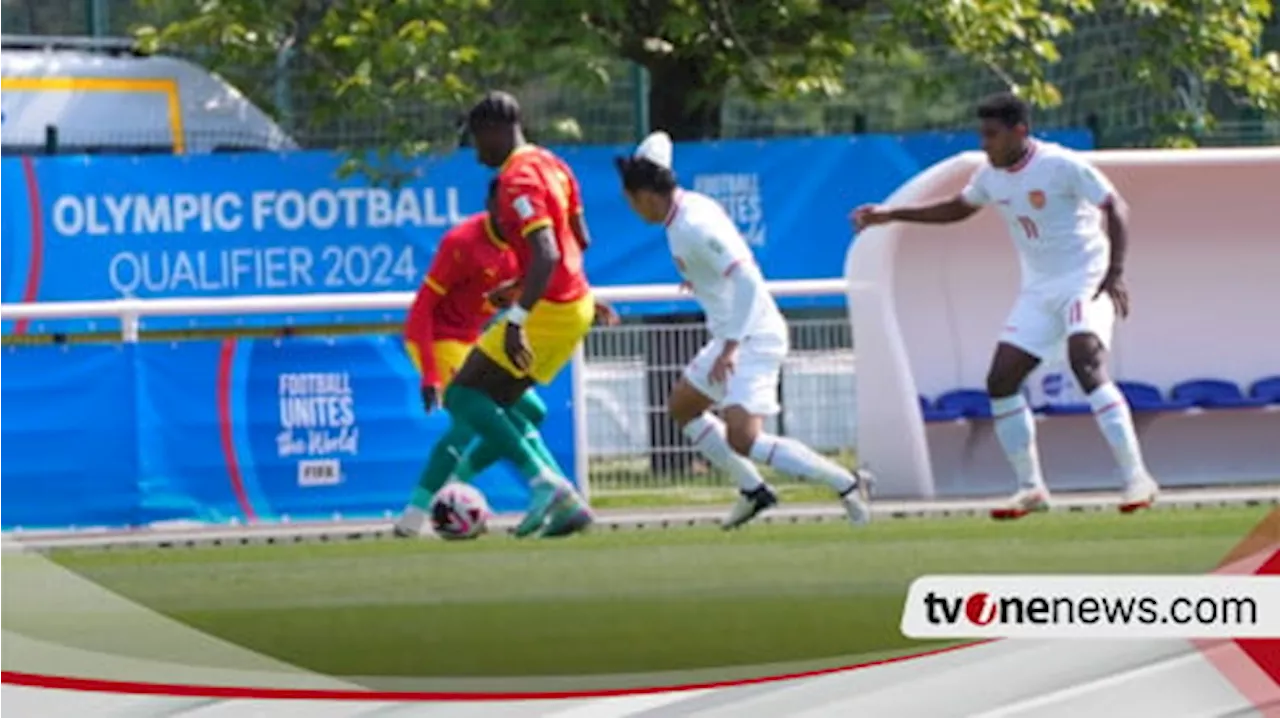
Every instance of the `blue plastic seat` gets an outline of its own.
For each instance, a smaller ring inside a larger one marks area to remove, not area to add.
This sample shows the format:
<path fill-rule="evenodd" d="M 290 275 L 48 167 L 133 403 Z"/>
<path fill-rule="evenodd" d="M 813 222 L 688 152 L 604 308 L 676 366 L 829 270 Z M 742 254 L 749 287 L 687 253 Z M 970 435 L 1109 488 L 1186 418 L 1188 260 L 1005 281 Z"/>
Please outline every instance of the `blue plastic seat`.
<path fill-rule="evenodd" d="M 1182 382 L 1173 388 L 1171 395 L 1174 400 L 1185 400 L 1196 406 L 1206 409 L 1233 409 L 1265 406 L 1269 400 L 1246 397 L 1237 385 L 1232 382 L 1218 379 L 1196 379 Z"/>
<path fill-rule="evenodd" d="M 1269 404 L 1280 404 L 1280 376 L 1272 376 L 1256 381 L 1252 386 L 1249 393 L 1249 397 L 1258 400 L 1264 400 Z"/>
<path fill-rule="evenodd" d="M 1158 387 L 1147 383 L 1130 381 L 1121 381 L 1116 384 L 1128 401 L 1133 412 L 1181 411 L 1193 407 L 1192 402 L 1184 399 L 1165 399 Z"/>
<path fill-rule="evenodd" d="M 1037 408 L 1037 412 L 1052 416 L 1073 415 L 1092 414 L 1092 408 L 1090 404 L 1084 403 L 1059 404 L 1057 405 L 1047 404 Z"/>
<path fill-rule="evenodd" d="M 955 421 L 963 418 L 963 414 L 959 411 L 954 409 L 942 409 L 935 406 L 924 396 L 919 396 L 920 407 L 925 422 L 940 422 Z"/>
<path fill-rule="evenodd" d="M 935 403 L 935 408 L 939 410 L 957 412 L 965 418 L 976 419 L 987 419 L 991 417 L 990 399 L 985 391 L 970 389 L 961 389 L 945 393 L 938 398 Z"/>

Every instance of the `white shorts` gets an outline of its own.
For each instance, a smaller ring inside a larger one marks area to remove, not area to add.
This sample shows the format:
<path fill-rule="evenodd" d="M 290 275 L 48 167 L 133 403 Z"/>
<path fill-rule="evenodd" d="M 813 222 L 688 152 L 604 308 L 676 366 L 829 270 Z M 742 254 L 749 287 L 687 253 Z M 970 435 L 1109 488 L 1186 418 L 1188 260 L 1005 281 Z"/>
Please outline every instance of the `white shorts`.
<path fill-rule="evenodd" d="M 685 368 L 684 377 L 696 389 L 714 402 L 717 408 L 740 406 L 755 416 L 771 416 L 779 413 L 778 392 L 781 367 L 788 351 L 787 338 L 766 336 L 751 336 L 739 346 L 736 368 L 725 382 L 713 385 L 708 377 L 716 359 L 723 351 L 723 340 L 714 339 L 704 346 Z"/>
<path fill-rule="evenodd" d="M 1011 344 L 1042 360 L 1065 357 L 1068 338 L 1073 335 L 1091 333 L 1097 336 L 1107 348 L 1111 345 L 1115 319 L 1115 306 L 1110 296 L 1104 293 L 1094 301 L 1097 286 L 1063 292 L 1028 290 L 1020 295 L 1008 317 L 1000 337 L 1001 342 Z"/>

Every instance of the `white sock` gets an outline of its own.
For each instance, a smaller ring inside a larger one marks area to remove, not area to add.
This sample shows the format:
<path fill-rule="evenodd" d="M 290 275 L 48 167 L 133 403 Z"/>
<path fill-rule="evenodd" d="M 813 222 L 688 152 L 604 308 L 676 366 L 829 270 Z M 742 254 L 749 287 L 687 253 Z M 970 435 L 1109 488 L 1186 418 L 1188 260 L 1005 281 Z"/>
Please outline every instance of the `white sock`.
<path fill-rule="evenodd" d="M 427 512 L 411 504 L 406 507 L 401 517 L 397 522 L 397 526 L 407 532 L 415 534 L 422 534 L 425 528 L 428 520 Z"/>
<path fill-rule="evenodd" d="M 1102 433 L 1110 445 L 1122 471 L 1128 480 L 1147 473 L 1146 471 L 1128 403 L 1123 394 L 1114 383 L 1108 382 L 1099 386 L 1088 396 L 1095 418 Z"/>
<path fill-rule="evenodd" d="M 1020 393 L 1012 396 L 992 399 L 991 404 L 995 433 L 1014 471 L 1020 489 L 1044 488 L 1044 483 L 1035 438 L 1035 419 L 1027 404 L 1024 396 Z"/>
<path fill-rule="evenodd" d="M 799 442 L 789 438 L 770 435 L 761 433 L 750 448 L 750 455 L 753 460 L 767 465 L 783 473 L 796 478 L 823 483 L 841 494 L 847 493 L 857 483 L 848 471 Z"/>
<path fill-rule="evenodd" d="M 682 430 L 690 442 L 713 466 L 726 473 L 736 481 L 741 491 L 753 491 L 765 482 L 755 466 L 732 450 L 727 442 L 725 424 L 717 417 L 709 413 L 705 413 L 686 424 Z"/>

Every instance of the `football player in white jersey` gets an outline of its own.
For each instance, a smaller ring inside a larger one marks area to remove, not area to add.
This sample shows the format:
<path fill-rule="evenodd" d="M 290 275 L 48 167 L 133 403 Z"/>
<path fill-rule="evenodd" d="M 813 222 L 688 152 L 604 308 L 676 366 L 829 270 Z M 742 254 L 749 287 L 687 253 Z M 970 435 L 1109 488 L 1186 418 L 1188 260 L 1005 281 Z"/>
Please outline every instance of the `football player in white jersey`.
<path fill-rule="evenodd" d="M 987 204 L 995 204 L 1006 223 L 1020 257 L 1023 287 L 1000 336 L 987 379 L 995 431 L 1017 477 L 1019 488 L 1007 506 L 992 512 L 994 518 L 1018 518 L 1048 508 L 1050 498 L 1044 482 L 1035 441 L 1035 420 L 1022 392 L 1023 382 L 1042 360 L 1064 352 L 1127 481 L 1119 509 L 1126 514 L 1152 505 L 1159 487 L 1145 467 L 1127 401 L 1106 372 L 1107 351 L 1117 313 L 1123 319 L 1129 312 L 1129 299 L 1123 279 L 1127 242 L 1127 207 L 1109 180 L 1088 162 L 1067 148 L 1029 138 L 1029 107 L 1010 93 L 987 98 L 977 109 L 983 148 L 990 162 L 978 170 L 959 195 L 933 205 L 907 208 L 860 207 L 852 213 L 856 229 L 897 221 L 939 224 L 965 220 Z"/>
<path fill-rule="evenodd" d="M 712 464 L 737 480 L 740 496 L 723 524 L 726 530 L 740 526 L 778 502 L 775 492 L 763 479 L 752 461 L 764 463 L 787 475 L 828 485 L 838 496 L 853 524 L 870 521 L 869 496 L 872 480 L 868 471 L 849 471 L 795 440 L 763 432 L 763 418 L 777 413 L 780 369 L 789 349 L 788 328 L 744 239 L 719 202 L 705 195 L 681 189 L 672 170 L 672 142 L 665 132 L 650 134 L 631 157 L 618 157 L 617 166 L 630 207 L 646 222 L 665 226 L 671 253 L 679 273 L 705 313 L 711 341 L 691 360 L 667 401 L 670 415 L 693 445 Z M 720 408 L 723 421 L 710 410 Z"/>

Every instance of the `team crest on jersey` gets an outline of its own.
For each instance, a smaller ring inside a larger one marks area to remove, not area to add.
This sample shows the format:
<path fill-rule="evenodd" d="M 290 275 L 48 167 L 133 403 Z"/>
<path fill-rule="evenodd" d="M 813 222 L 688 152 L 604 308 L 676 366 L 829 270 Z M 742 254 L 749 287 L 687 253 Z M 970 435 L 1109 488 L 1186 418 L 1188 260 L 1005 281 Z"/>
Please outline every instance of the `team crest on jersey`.
<path fill-rule="evenodd" d="M 1028 199 L 1033 208 L 1038 210 L 1043 208 L 1046 203 L 1046 193 L 1040 190 L 1033 190 L 1028 193 Z"/>
<path fill-rule="evenodd" d="M 529 198 L 523 195 L 516 198 L 512 204 L 513 208 L 522 220 L 529 220 L 534 214 L 534 209 Z"/>

